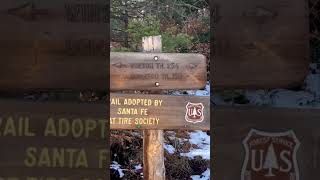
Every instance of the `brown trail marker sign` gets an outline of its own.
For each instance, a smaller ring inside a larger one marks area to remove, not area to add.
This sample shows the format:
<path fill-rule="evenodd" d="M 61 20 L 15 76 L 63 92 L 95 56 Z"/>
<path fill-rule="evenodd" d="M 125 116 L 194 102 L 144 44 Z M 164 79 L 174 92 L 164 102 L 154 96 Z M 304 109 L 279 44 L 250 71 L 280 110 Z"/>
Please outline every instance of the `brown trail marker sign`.
<path fill-rule="evenodd" d="M 110 129 L 154 129 L 158 130 L 163 129 L 182 129 L 209 130 L 210 126 L 210 110 L 209 97 L 176 96 L 160 95 L 127 94 L 119 94 L 111 93 L 110 100 Z"/>
<path fill-rule="evenodd" d="M 197 89 L 202 88 L 205 86 L 207 79 L 206 73 L 207 69 L 206 64 L 206 58 L 200 54 L 193 54 L 153 53 L 122 53 L 112 52 L 111 55 L 110 72 L 111 76 L 110 79 L 111 89 L 117 90 L 126 89 L 138 90 L 163 89 Z M 158 82 L 158 85 L 154 84 Z"/>
<path fill-rule="evenodd" d="M 83 180 L 103 180 L 108 179 L 106 168 L 109 155 L 109 150 L 106 146 L 107 134 L 107 125 L 108 121 L 105 117 L 105 109 L 107 106 L 103 104 L 82 104 L 66 102 L 62 103 L 39 103 L 1 99 L 0 104 L 0 144 L 2 144 L 0 151 L 0 179 L 35 180 L 63 179 L 70 180 L 76 179 Z"/>
<path fill-rule="evenodd" d="M 302 84 L 308 72 L 309 59 L 308 55 L 309 51 L 308 47 L 309 39 L 307 4 L 305 0 L 240 0 L 236 1 L 230 0 L 214 0 L 211 4 L 215 16 L 211 20 L 214 25 L 214 30 L 212 42 L 214 42 L 214 62 L 213 66 L 214 88 L 220 89 L 227 88 L 231 89 L 239 88 L 246 89 L 250 88 L 254 89 L 261 88 L 282 88 L 298 86 Z"/>

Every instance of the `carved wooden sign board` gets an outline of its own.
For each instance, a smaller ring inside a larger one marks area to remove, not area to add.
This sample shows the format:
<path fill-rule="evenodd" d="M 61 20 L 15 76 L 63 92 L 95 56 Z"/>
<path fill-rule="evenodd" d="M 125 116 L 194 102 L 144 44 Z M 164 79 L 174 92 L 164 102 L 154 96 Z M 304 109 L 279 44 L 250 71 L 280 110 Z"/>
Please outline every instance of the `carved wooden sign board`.
<path fill-rule="evenodd" d="M 126 89 L 139 90 L 162 89 L 202 89 L 205 85 L 207 80 L 206 71 L 207 73 L 206 58 L 202 55 L 189 53 L 185 54 L 181 53 L 121 53 L 111 52 L 110 75 L 110 80 L 111 90 L 119 90 Z"/>
<path fill-rule="evenodd" d="M 100 104 L 55 103 L 40 103 L 5 100 L 0 100 L 0 144 L 2 144 L 0 151 L 0 179 L 23 180 L 69 180 L 74 179 L 85 180 L 106 180 L 108 173 L 106 170 L 107 159 L 109 158 L 109 149 L 106 145 L 108 121 L 105 117 L 106 105 Z"/>
<path fill-rule="evenodd" d="M 258 88 L 282 88 L 298 86 L 302 84 L 308 72 L 309 58 L 308 54 L 309 39 L 307 1 L 303 0 L 240 0 L 236 1 L 230 0 L 214 0 L 211 4 L 214 17 L 210 19 L 214 25 L 214 30 L 212 42 L 214 42 L 214 55 L 213 64 L 214 70 L 212 74 L 215 82 L 214 88 L 220 89 L 229 88 L 257 89 Z"/>

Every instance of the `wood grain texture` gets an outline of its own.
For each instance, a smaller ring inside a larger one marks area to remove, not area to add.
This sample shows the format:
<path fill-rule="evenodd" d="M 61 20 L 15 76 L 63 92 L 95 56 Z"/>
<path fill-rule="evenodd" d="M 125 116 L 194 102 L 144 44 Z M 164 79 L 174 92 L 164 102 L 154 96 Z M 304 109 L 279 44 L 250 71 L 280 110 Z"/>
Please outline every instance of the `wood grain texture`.
<path fill-rule="evenodd" d="M 151 180 L 156 179 L 161 180 L 165 180 L 164 149 L 164 135 L 163 130 L 144 130 L 143 133 L 143 170 L 143 178 L 146 180 Z M 162 51 L 162 42 L 161 35 L 157 36 L 151 36 L 143 37 L 142 40 L 143 52 L 147 52 L 149 51 L 154 53 Z M 154 57 L 154 60 L 158 61 L 160 57 Z M 159 87 L 159 82 L 155 85 Z M 145 117 L 148 113 L 144 113 Z"/>
<path fill-rule="evenodd" d="M 144 130 L 143 133 L 143 159 L 143 171 L 144 179 L 147 180 L 157 179 L 160 180 L 165 180 L 165 170 L 164 159 L 165 161 L 164 154 L 164 135 L 163 130 Z"/>
<path fill-rule="evenodd" d="M 108 106 L 101 104 L 91 104 L 47 102 L 37 102 L 37 103 L 25 101 L 7 100 L 2 99 L 0 102 L 0 143 L 2 147 L 0 150 L 0 178 L 15 177 L 22 179 L 28 177 L 47 177 L 77 179 L 82 179 L 86 178 L 96 180 L 101 179 L 108 179 L 108 175 L 109 169 L 105 170 L 109 161 L 109 150 L 106 145 L 107 137 L 108 121 L 105 117 L 105 110 Z M 79 160 L 80 155 L 80 151 L 83 151 L 85 159 Z M 54 152 L 59 152 L 57 157 Z M 80 161 L 85 163 L 79 163 Z"/>
<path fill-rule="evenodd" d="M 204 88 L 207 80 L 206 73 L 206 60 L 203 55 L 190 53 L 186 54 L 180 53 L 121 53 L 111 52 L 110 75 L 110 86 L 111 90 L 122 90 L 126 89 L 135 90 L 145 90 L 168 89 L 199 89 Z M 155 83 L 159 83 L 159 86 L 156 86 Z"/>
<path fill-rule="evenodd" d="M 214 119 L 213 128 L 215 135 L 213 138 L 214 143 L 213 147 L 214 161 L 214 170 L 213 179 L 229 180 L 240 179 L 241 169 L 244 162 L 245 154 L 245 150 L 242 142 L 252 128 L 263 131 L 270 132 L 284 132 L 289 130 L 293 130 L 297 138 L 300 142 L 300 146 L 297 152 L 297 157 L 300 179 L 317 179 L 320 169 L 319 147 L 320 127 L 320 110 L 302 109 L 263 108 L 243 107 L 236 107 L 232 108 L 228 107 L 214 107 L 212 115 Z"/>
<path fill-rule="evenodd" d="M 35 0 L 31 1 L 15 0 L 3 0 L 0 9 L 0 19 L 2 23 L 7 24 L 0 31 L 2 36 L 8 39 L 33 39 L 36 37 L 55 35 L 63 36 L 72 35 L 72 33 L 79 33 L 100 35 L 100 37 L 105 37 L 107 32 L 106 25 L 109 20 L 109 8 L 106 1 L 100 0 L 91 1 L 89 0 L 58 0 L 54 1 L 46 0 Z"/>
<path fill-rule="evenodd" d="M 158 95 L 134 94 L 121 94 L 111 93 L 110 101 L 116 102 L 118 98 L 121 105 L 113 104 L 111 102 L 110 109 L 110 122 L 111 120 L 110 128 L 113 129 L 159 129 L 157 130 L 166 129 L 188 129 L 209 130 L 210 126 L 210 97 L 188 96 L 180 96 Z M 204 121 L 197 123 L 187 122 L 185 116 L 187 111 L 186 106 L 188 102 L 195 103 L 202 103 L 204 107 Z M 138 105 L 124 105 L 125 98 L 129 102 L 129 100 L 139 100 L 145 103 L 145 105 L 140 104 Z M 137 114 L 134 114 L 134 110 L 130 111 L 133 114 L 127 114 L 127 108 L 137 109 Z M 161 105 L 155 106 L 157 100 L 158 103 L 162 100 Z M 145 111 L 148 115 L 144 115 Z M 113 117 L 116 120 L 112 120 Z M 129 117 L 132 120 L 128 120 Z M 144 119 L 141 121 L 139 120 Z"/>
<path fill-rule="evenodd" d="M 0 90 L 6 91 L 47 90 L 88 90 L 92 89 L 99 90 L 104 90 L 108 89 L 108 63 L 106 54 L 109 24 L 106 21 L 109 10 L 106 1 L 70 0 L 65 0 L 49 1 L 37 0 L 30 2 L 19 0 L 6 0 L 2 2 L 0 9 L 0 21 L 5 24 L 0 30 L 0 52 L 2 59 L 0 62 Z"/>
<path fill-rule="evenodd" d="M 237 1 L 227 0 L 215 0 L 211 5 L 214 12 L 214 18 L 211 19 L 214 29 L 212 40 L 214 49 L 213 68 L 211 75 L 213 75 L 214 88 L 221 89 L 229 89 L 242 88 L 246 89 L 269 88 L 285 88 L 298 86 L 302 84 L 308 72 L 309 56 L 308 17 L 306 1 L 302 0 L 264 0 L 260 1 L 252 0 L 241 0 Z"/>
<path fill-rule="evenodd" d="M 30 46 L 38 46 L 26 49 L 13 50 L 3 46 L 0 48 L 0 52 L 5 60 L 0 61 L 1 72 L 0 83 L 0 89 L 3 91 L 14 91 L 21 90 L 19 91 L 42 90 L 63 90 L 67 89 L 72 90 L 88 90 L 92 89 L 97 90 L 106 90 L 108 87 L 108 83 L 107 65 L 106 56 L 77 55 L 73 55 L 63 51 L 65 46 L 60 46 L 58 45 L 51 49 L 47 47 L 40 46 L 44 44 L 39 42 Z"/>

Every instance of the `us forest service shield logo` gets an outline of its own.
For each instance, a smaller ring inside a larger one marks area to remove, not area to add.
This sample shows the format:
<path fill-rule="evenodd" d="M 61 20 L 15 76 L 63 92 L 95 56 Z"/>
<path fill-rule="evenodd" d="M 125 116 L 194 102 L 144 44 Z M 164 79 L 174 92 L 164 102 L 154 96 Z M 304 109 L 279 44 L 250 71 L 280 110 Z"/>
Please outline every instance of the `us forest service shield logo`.
<path fill-rule="evenodd" d="M 202 122 L 204 119 L 204 105 L 201 103 L 192 103 L 188 102 L 186 106 L 186 110 L 185 119 L 187 122 L 196 123 Z"/>
<path fill-rule="evenodd" d="M 244 140 L 243 143 L 246 153 L 245 160 L 243 164 L 241 175 L 241 180 L 299 180 L 299 173 L 297 161 L 296 156 L 297 151 L 299 147 L 300 143 L 292 130 L 286 132 L 276 133 L 263 132 L 258 130 L 252 129 Z"/>

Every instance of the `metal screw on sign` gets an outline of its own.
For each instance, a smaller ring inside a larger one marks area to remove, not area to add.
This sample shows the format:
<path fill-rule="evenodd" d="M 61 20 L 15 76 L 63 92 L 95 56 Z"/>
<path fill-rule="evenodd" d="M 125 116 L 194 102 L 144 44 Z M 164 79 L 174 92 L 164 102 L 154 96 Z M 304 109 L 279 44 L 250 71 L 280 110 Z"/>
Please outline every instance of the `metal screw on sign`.
<path fill-rule="evenodd" d="M 160 58 L 158 56 L 154 56 L 154 60 L 156 61 Z"/>
<path fill-rule="evenodd" d="M 155 84 L 156 87 L 159 87 L 160 85 L 159 81 L 158 83 L 157 81 Z"/>
<path fill-rule="evenodd" d="M 138 129 L 141 128 L 141 124 L 137 124 L 136 126 Z"/>

